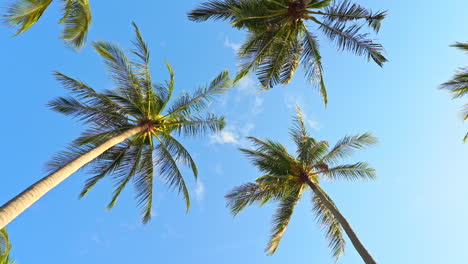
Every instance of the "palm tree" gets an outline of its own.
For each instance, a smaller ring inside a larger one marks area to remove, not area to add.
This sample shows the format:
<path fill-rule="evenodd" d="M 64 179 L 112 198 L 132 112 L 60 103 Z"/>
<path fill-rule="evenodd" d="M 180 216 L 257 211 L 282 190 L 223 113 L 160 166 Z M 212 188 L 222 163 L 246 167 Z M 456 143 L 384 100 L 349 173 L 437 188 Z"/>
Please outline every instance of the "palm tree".
<path fill-rule="evenodd" d="M 90 5 L 88 0 L 63 0 L 63 13 L 59 23 L 64 25 L 63 32 L 61 38 L 75 48 L 79 48 L 84 44 L 88 30 L 92 20 Z M 16 0 L 16 2 L 12 4 L 7 8 L 6 15 L 2 15 L 7 24 L 18 28 L 15 36 L 24 32 L 36 23 L 51 3 L 53 0 Z"/>
<path fill-rule="evenodd" d="M 150 53 L 135 23 L 136 36 L 135 47 L 132 51 L 136 56 L 135 60 L 130 61 L 122 50 L 114 44 L 100 41 L 93 44 L 94 49 L 102 56 L 117 89 L 98 92 L 84 83 L 59 72 L 55 73 L 56 78 L 71 92 L 71 97 L 60 97 L 48 103 L 52 110 L 77 118 L 90 127 L 82 135 L 72 142 L 66 151 L 60 152 L 49 162 L 47 167 L 51 173 L 34 184 L 0 208 L 0 227 L 3 227 L 50 190 L 82 167 L 91 167 L 89 171 L 92 175 L 86 182 L 80 196 L 84 196 L 99 180 L 110 175 L 115 181 L 115 188 L 108 208 L 112 208 L 126 185 L 132 180 L 136 186 L 138 203 L 142 210 L 143 223 L 148 222 L 151 217 L 154 175 L 159 175 L 166 183 L 184 195 L 187 211 L 190 206 L 189 192 L 183 177 L 178 167 L 178 163 L 188 166 L 196 177 L 198 173 L 196 165 L 189 153 L 173 135 L 195 136 L 219 131 L 225 126 L 224 118 L 205 113 L 207 107 L 214 97 L 227 91 L 230 82 L 227 71 L 221 73 L 208 86 L 200 88 L 191 95 L 185 93 L 168 106 L 174 90 L 174 75 L 171 66 L 167 64 L 171 79 L 164 84 L 153 84 L 149 70 Z"/>
<path fill-rule="evenodd" d="M 320 186 L 320 179 L 335 180 L 375 179 L 375 171 L 364 162 L 344 165 L 338 165 L 340 159 L 347 157 L 356 149 L 360 149 L 375 143 L 376 139 L 369 133 L 353 136 L 347 136 L 341 139 L 331 150 L 327 141 L 318 141 L 310 136 L 307 132 L 301 111 L 297 108 L 298 115 L 293 120 L 293 125 L 290 129 L 290 134 L 297 148 L 296 156 L 290 154 L 282 144 L 271 140 L 263 140 L 253 137 L 249 137 L 255 149 L 240 149 L 264 175 L 258 178 L 252 183 L 247 183 L 233 189 L 226 197 L 232 214 L 236 216 L 247 206 L 255 203 L 263 205 L 271 201 L 279 201 L 278 208 L 273 218 L 274 225 L 270 239 L 265 251 L 270 255 L 275 252 L 285 232 L 293 213 L 295 207 L 308 187 L 313 191 L 312 204 L 319 224 L 325 228 L 327 238 L 334 257 L 338 258 L 344 252 L 345 242 L 342 232 L 344 230 L 358 252 L 366 263 L 377 263 L 361 242 L 346 219 L 340 212 L 331 199 Z"/>
<path fill-rule="evenodd" d="M 321 57 L 316 33 L 310 31 L 307 22 L 312 22 L 318 26 L 317 31 L 321 31 L 330 41 L 335 42 L 339 50 L 347 50 L 359 55 L 363 55 L 373 60 L 380 66 L 388 60 L 382 55 L 383 47 L 369 38 L 368 33 L 360 33 L 364 23 L 378 33 L 382 21 L 386 15 L 386 12 L 373 12 L 358 5 L 345 0 L 338 4 L 331 0 L 210 0 L 187 14 L 190 20 L 200 22 L 210 19 L 230 21 L 233 26 L 239 29 L 245 29 L 249 32 L 247 38 L 238 51 L 240 67 L 234 82 L 238 81 L 250 72 L 256 73 L 264 89 L 268 89 L 278 84 L 287 84 L 292 78 L 299 64 L 303 65 L 306 77 L 310 82 L 318 85 L 323 101 L 327 105 L 327 94 L 323 77 Z"/>
<path fill-rule="evenodd" d="M 451 80 L 442 84 L 441 88 L 449 90 L 453 95 L 453 99 L 462 97 L 468 95 L 468 68 L 460 68 L 458 72 L 454 76 Z M 468 42 L 463 43 L 456 43 L 451 46 L 459 49 L 463 51 L 468 52 Z M 468 104 L 465 104 L 463 111 L 462 109 L 462 114 L 465 121 L 468 121 Z M 464 142 L 468 141 L 468 132 L 463 139 Z"/>
<path fill-rule="evenodd" d="M 6 229 L 0 229 L 0 264 L 14 264 L 15 262 L 10 259 L 9 255 L 12 247 L 10 242 L 9 239 Z"/>

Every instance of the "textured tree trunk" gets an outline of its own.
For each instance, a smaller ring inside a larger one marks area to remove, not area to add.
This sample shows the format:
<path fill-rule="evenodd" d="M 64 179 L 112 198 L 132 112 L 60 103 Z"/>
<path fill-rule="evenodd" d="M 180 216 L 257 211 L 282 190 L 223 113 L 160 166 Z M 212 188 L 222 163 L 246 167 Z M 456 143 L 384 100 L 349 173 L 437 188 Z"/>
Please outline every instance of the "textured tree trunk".
<path fill-rule="evenodd" d="M 322 191 L 322 190 L 307 178 L 306 182 L 323 203 L 325 206 L 333 215 L 338 221 L 347 234 L 353 245 L 362 258 L 366 264 L 375 264 L 377 263 L 370 254 L 359 239 L 354 231 L 344 216 L 342 215 L 334 204 L 332 204 Z"/>
<path fill-rule="evenodd" d="M 55 187 L 79 169 L 112 147 L 122 142 L 126 139 L 137 134 L 145 129 L 144 125 L 133 128 L 126 131 L 121 134 L 110 139 L 90 151 L 79 157 L 60 169 L 36 182 L 24 191 L 12 199 L 1 207 L 0 208 L 0 230 L 8 224 L 14 219 L 38 200 L 49 191 Z"/>

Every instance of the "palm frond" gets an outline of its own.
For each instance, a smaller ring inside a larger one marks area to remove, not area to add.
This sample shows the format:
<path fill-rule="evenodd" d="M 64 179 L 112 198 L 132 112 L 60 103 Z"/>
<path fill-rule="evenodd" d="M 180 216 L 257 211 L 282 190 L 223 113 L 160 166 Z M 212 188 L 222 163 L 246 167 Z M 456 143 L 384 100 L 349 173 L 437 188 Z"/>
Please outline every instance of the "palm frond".
<path fill-rule="evenodd" d="M 460 49 L 460 50 L 468 52 L 468 42 L 458 42 L 456 43 L 451 45 L 451 47 L 454 47 Z"/>
<path fill-rule="evenodd" d="M 280 157 L 270 155 L 261 151 L 255 150 L 246 149 L 240 148 L 242 149 L 238 149 L 245 154 L 254 166 L 255 166 L 261 171 L 270 175 L 287 175 L 290 171 L 292 167 L 291 162 L 287 160 L 280 156 Z"/>
<path fill-rule="evenodd" d="M 187 213 L 190 208 L 190 198 L 187 186 L 183 177 L 177 165 L 176 161 L 168 149 L 168 147 L 162 139 L 156 136 L 160 144 L 156 148 L 156 158 L 155 163 L 159 167 L 161 175 L 169 186 L 177 189 L 180 194 L 181 192 L 186 203 L 186 207 Z"/>
<path fill-rule="evenodd" d="M 233 9 L 237 7 L 241 1 L 229 0 L 221 1 L 217 0 L 213 0 L 202 4 L 197 8 L 193 10 L 188 13 L 188 17 L 191 21 L 200 22 L 205 21 L 211 18 L 218 20 L 234 20 L 234 13 Z"/>
<path fill-rule="evenodd" d="M 140 166 L 143 151 L 145 146 L 143 142 L 137 145 L 133 145 L 127 152 L 126 151 L 127 155 L 124 155 L 122 162 L 120 163 L 122 166 L 117 167 L 112 175 L 115 181 L 113 193 L 112 198 L 108 205 L 107 204 L 107 209 L 112 209 L 115 205 L 121 193 L 126 186 L 130 180 L 140 173 Z"/>
<path fill-rule="evenodd" d="M 319 9 L 324 8 L 330 5 L 330 3 L 334 0 L 310 0 L 307 6 L 307 8 L 314 9 Z"/>
<path fill-rule="evenodd" d="M 272 200 L 278 200 L 285 196 L 290 194 L 295 189 L 291 185 L 287 183 L 287 176 L 281 177 L 273 177 L 266 175 L 260 179 L 255 183 L 247 183 L 239 186 L 230 191 L 225 197 L 227 200 L 227 206 L 230 210 L 233 216 L 237 216 L 245 207 L 256 203 L 261 206 Z"/>
<path fill-rule="evenodd" d="M 65 5 L 62 19 L 59 21 L 65 25 L 63 32 L 62 38 L 65 40 L 75 48 L 80 48 L 84 43 L 86 39 L 87 33 L 92 20 L 91 10 L 90 5 L 88 0 L 65 0 Z"/>
<path fill-rule="evenodd" d="M 457 98 L 464 97 L 462 96 L 468 95 L 468 68 L 463 68 L 459 70 L 459 72 L 455 74 L 451 80 L 442 84 L 441 88 L 449 90 L 452 94 L 454 99 Z"/>
<path fill-rule="evenodd" d="M 53 0 L 16 0 L 16 3 L 12 4 L 7 8 L 5 17 L 5 21 L 10 25 L 18 28 L 17 32 L 14 36 L 21 34 L 27 30 L 36 23 Z"/>
<path fill-rule="evenodd" d="M 91 163 L 91 167 L 92 165 L 91 174 L 95 175 L 87 179 L 84 186 L 81 191 L 79 197 L 81 198 L 85 196 L 98 182 L 106 176 L 112 174 L 115 170 L 121 166 L 125 156 L 128 155 L 127 152 L 132 145 L 128 140 L 124 144 L 114 147 L 103 153 L 100 158 Z"/>
<path fill-rule="evenodd" d="M 362 162 L 357 163 L 348 165 L 341 165 L 322 171 L 318 172 L 323 175 L 325 179 L 340 180 L 342 179 L 351 181 L 363 179 L 365 180 L 370 179 L 375 179 L 376 177 L 375 169 L 369 167 L 368 163 Z"/>
<path fill-rule="evenodd" d="M 268 139 L 264 141 L 258 138 L 254 137 L 247 137 L 251 142 L 258 152 L 260 152 L 283 161 L 288 162 L 292 164 L 296 162 L 296 160 L 293 156 L 289 154 L 285 146 L 278 142 L 274 141 Z"/>
<path fill-rule="evenodd" d="M 138 204 L 142 209 L 142 219 L 144 224 L 148 223 L 151 219 L 152 215 L 153 191 L 154 173 L 154 167 L 153 146 L 147 146 L 143 152 L 143 156 L 140 169 L 141 173 L 134 178 L 135 185 L 137 193 L 136 197 Z"/>
<path fill-rule="evenodd" d="M 140 104 L 143 97 L 141 93 L 141 88 L 138 82 L 138 78 L 130 61 L 125 54 L 121 48 L 116 45 L 109 42 L 101 41 L 93 42 L 93 46 L 97 53 L 103 58 L 108 70 L 110 71 L 112 80 L 114 81 L 119 89 L 119 92 L 123 95 L 134 104 Z"/>
<path fill-rule="evenodd" d="M 326 106 L 328 102 L 328 98 L 323 76 L 323 70 L 321 60 L 321 56 L 319 52 L 319 49 L 317 37 L 310 33 L 308 29 L 304 25 L 303 34 L 303 38 L 302 43 L 303 51 L 301 60 L 303 65 L 304 65 L 306 77 L 308 80 L 310 82 L 317 85 L 323 100 L 323 101 Z"/>
<path fill-rule="evenodd" d="M 160 133 L 161 138 L 164 142 L 167 147 L 168 150 L 178 163 L 179 162 L 180 162 L 191 169 L 195 177 L 196 180 L 198 176 L 198 169 L 192 157 L 182 144 L 169 134 L 162 133 L 161 135 Z"/>
<path fill-rule="evenodd" d="M 200 111 L 205 110 L 208 106 L 215 98 L 215 97 L 228 91 L 229 86 L 230 88 L 229 78 L 229 74 L 227 70 L 225 70 L 216 77 L 207 87 L 203 87 L 194 92 L 193 96 L 186 94 L 182 96 L 171 105 L 166 116 L 176 115 L 174 114 L 190 115 L 194 111 Z"/>
<path fill-rule="evenodd" d="M 276 251 L 283 236 L 287 228 L 293 213 L 296 205 L 300 199 L 302 191 L 301 190 L 297 190 L 289 195 L 289 196 L 282 198 L 274 216 L 273 217 L 273 225 L 272 234 L 269 241 L 266 249 L 265 250 L 268 255 L 272 255 Z"/>
<path fill-rule="evenodd" d="M 383 48 L 381 44 L 375 43 L 372 40 L 368 39 L 368 34 L 359 33 L 361 26 L 355 25 L 347 26 L 340 23 L 333 23 L 321 22 L 314 18 L 313 21 L 320 25 L 319 29 L 320 28 L 323 32 L 329 39 L 337 44 L 339 49 L 343 50 L 347 50 L 352 52 L 360 56 L 367 56 L 368 60 L 373 59 L 378 65 L 382 67 L 387 60 L 382 54 Z"/>
<path fill-rule="evenodd" d="M 188 136 L 205 135 L 208 133 L 215 133 L 221 131 L 225 125 L 225 121 L 224 117 L 219 117 L 213 114 L 209 114 L 206 116 L 178 117 L 173 119 L 169 122 L 164 124 L 169 131 L 173 131 L 181 135 Z"/>
<path fill-rule="evenodd" d="M 363 7 L 357 4 L 352 4 L 350 1 L 346 0 L 339 3 L 326 7 L 323 12 L 316 12 L 319 14 L 324 15 L 329 23 L 336 22 L 345 23 L 349 21 L 353 21 L 362 19 L 366 20 L 367 24 L 378 33 L 381 25 L 381 21 L 386 17 L 386 11 L 381 11 L 374 13 L 370 10 Z"/>
<path fill-rule="evenodd" d="M 269 53 L 271 58 L 274 58 L 275 51 L 274 47 L 275 47 L 274 43 L 281 42 L 281 35 L 285 33 L 287 28 L 286 26 L 282 26 L 275 30 L 268 30 L 258 33 L 250 33 L 247 37 L 247 39 L 240 48 L 238 52 L 238 56 L 240 63 L 238 72 L 233 82 L 235 84 L 237 83 L 251 71 L 255 71 L 261 65 L 264 60 L 269 58 Z"/>
<path fill-rule="evenodd" d="M 314 194 L 312 198 L 313 211 L 316 215 L 317 223 L 326 231 L 326 237 L 329 242 L 329 246 L 332 250 L 332 255 L 337 259 L 344 253 L 345 247 L 345 241 L 343 237 L 342 228 L 338 221 L 334 216 L 330 210 L 326 207 L 319 197 Z M 322 193 L 327 197 L 330 202 L 334 205 L 332 201 L 322 189 Z M 316 187 L 320 188 L 319 186 Z"/>
<path fill-rule="evenodd" d="M 10 242 L 8 234 L 5 228 L 1 229 L 0 230 L 0 264 L 15 264 L 9 259 L 9 255 L 12 247 Z"/>
<path fill-rule="evenodd" d="M 377 138 L 370 133 L 359 134 L 361 135 L 350 136 L 346 136 L 339 140 L 331 150 L 323 157 L 319 163 L 327 163 L 333 164 L 339 159 L 348 157 L 357 149 L 362 149 L 368 146 L 373 145 L 377 143 Z"/>

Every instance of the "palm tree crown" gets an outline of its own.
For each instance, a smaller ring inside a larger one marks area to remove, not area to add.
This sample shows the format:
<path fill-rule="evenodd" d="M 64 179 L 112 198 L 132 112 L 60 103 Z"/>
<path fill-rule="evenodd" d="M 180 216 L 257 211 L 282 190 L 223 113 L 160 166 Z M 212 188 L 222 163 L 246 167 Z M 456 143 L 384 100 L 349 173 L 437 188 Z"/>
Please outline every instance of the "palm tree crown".
<path fill-rule="evenodd" d="M 263 87 L 267 89 L 279 84 L 287 84 L 292 78 L 300 62 L 304 67 L 306 76 L 309 81 L 318 85 L 320 91 L 325 104 L 327 103 L 327 95 L 323 78 L 321 58 L 316 34 L 310 31 L 306 22 L 310 21 L 317 25 L 319 30 L 329 39 L 337 44 L 338 49 L 350 51 L 358 55 L 363 55 L 373 60 L 380 66 L 388 60 L 382 55 L 383 47 L 370 39 L 367 33 L 361 33 L 361 29 L 366 25 L 378 33 L 382 19 L 386 16 L 385 12 L 373 12 L 356 4 L 351 4 L 346 0 L 336 5 L 333 0 L 212 0 L 203 4 L 189 13 L 189 19 L 198 22 L 205 21 L 211 18 L 217 20 L 229 20 L 234 27 L 247 30 L 249 34 L 238 52 L 240 63 L 240 68 L 236 78 L 236 82 L 252 71 L 256 73 Z"/>
<path fill-rule="evenodd" d="M 376 139 L 368 133 L 355 136 L 347 136 L 340 140 L 333 148 L 329 149 L 329 144 L 325 141 L 318 141 L 308 134 L 300 109 L 297 109 L 298 115 L 293 121 L 293 125 L 290 130 L 290 135 L 297 148 L 296 155 L 290 154 L 282 144 L 271 140 L 263 140 L 253 137 L 249 138 L 255 149 L 240 149 L 264 175 L 256 179 L 255 182 L 244 184 L 232 190 L 226 197 L 233 216 L 239 214 L 245 207 L 254 203 L 263 205 L 271 201 L 279 201 L 278 207 L 273 218 L 273 227 L 271 236 L 265 251 L 269 254 L 274 254 L 287 228 L 296 205 L 309 185 L 317 189 L 313 189 L 312 205 L 319 224 L 325 228 L 326 234 L 333 255 L 337 258 L 344 252 L 345 242 L 342 233 L 342 226 L 336 215 L 327 207 L 326 202 L 334 204 L 319 186 L 320 179 L 335 180 L 375 179 L 375 171 L 364 162 L 344 165 L 339 165 L 340 159 L 348 157 L 354 149 L 359 149 L 375 143 Z M 327 201 L 321 200 L 320 193 L 324 195 Z"/>
<path fill-rule="evenodd" d="M 140 132 L 108 150 L 87 165 L 92 176 L 86 182 L 80 196 L 84 196 L 102 178 L 108 175 L 115 179 L 115 188 L 108 208 L 112 208 L 126 185 L 132 180 L 136 187 L 138 203 L 142 208 L 143 223 L 149 221 L 151 216 L 154 176 L 159 174 L 165 182 L 182 193 L 188 210 L 190 205 L 189 192 L 178 166 L 179 162 L 191 168 L 196 178 L 197 167 L 190 154 L 173 134 L 192 136 L 221 130 L 224 126 L 224 118 L 204 113 L 209 103 L 218 95 L 228 90 L 229 78 L 226 71 L 217 76 L 207 87 L 200 88 L 191 95 L 185 93 L 169 105 L 174 89 L 174 75 L 171 66 L 166 64 L 170 75 L 169 81 L 163 84 L 153 84 L 149 70 L 150 53 L 136 25 L 134 23 L 136 34 L 135 49 L 131 51 L 137 59 L 130 61 L 119 47 L 107 42 L 97 42 L 93 44 L 94 49 L 102 56 L 115 83 L 116 89 L 97 92 L 86 84 L 60 73 L 55 73 L 56 77 L 71 93 L 72 97 L 59 97 L 48 104 L 53 110 L 79 119 L 89 126 L 88 130 L 70 144 L 68 150 L 58 153 L 48 164 L 48 169 L 53 172 L 59 169 L 105 141 L 127 130 L 137 127 L 143 127 Z"/>
<path fill-rule="evenodd" d="M 63 0 L 63 13 L 59 23 L 64 25 L 63 32 L 61 38 L 75 48 L 79 48 L 84 44 L 88 30 L 92 20 L 90 5 L 88 0 Z M 7 23 L 12 26 L 18 28 L 16 35 L 23 33 L 36 23 L 51 3 L 53 0 L 16 0 L 16 3 L 10 5 L 4 18 Z"/>
<path fill-rule="evenodd" d="M 453 94 L 453 98 L 459 98 L 468 95 L 468 67 L 460 69 L 451 80 L 442 84 L 442 89 L 447 89 Z M 468 42 L 463 43 L 457 43 L 451 46 L 458 48 L 463 51 L 468 52 Z M 468 104 L 465 104 L 463 111 L 462 109 L 462 114 L 465 121 L 468 121 Z M 468 141 L 468 132 L 463 139 L 464 142 Z"/>

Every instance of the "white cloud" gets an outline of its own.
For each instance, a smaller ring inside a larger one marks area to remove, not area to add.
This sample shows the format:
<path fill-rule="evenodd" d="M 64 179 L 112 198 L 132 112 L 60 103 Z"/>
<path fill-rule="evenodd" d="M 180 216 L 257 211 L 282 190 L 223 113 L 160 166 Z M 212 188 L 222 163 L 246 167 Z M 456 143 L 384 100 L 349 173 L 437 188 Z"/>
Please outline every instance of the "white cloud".
<path fill-rule="evenodd" d="M 257 85 L 254 79 L 249 75 L 246 76 L 240 80 L 237 86 L 238 91 L 242 94 L 252 95 L 258 93 Z"/>
<path fill-rule="evenodd" d="M 237 135 L 233 132 L 226 129 L 224 130 L 219 132 L 211 136 L 210 141 L 210 143 L 227 144 L 232 144 L 237 145 L 239 142 L 239 136 Z"/>
<path fill-rule="evenodd" d="M 229 144 L 244 147 L 249 145 L 249 144 L 245 137 L 250 136 L 250 132 L 254 129 L 255 125 L 251 122 L 247 122 L 243 125 L 235 125 L 239 122 L 233 122 L 234 124 L 225 128 L 224 130 L 215 134 L 211 136 L 210 141 L 211 144 Z"/>
<path fill-rule="evenodd" d="M 195 197 L 197 201 L 199 201 L 203 200 L 205 192 L 205 187 L 201 180 L 198 180 L 196 184 L 195 191 Z"/>
<path fill-rule="evenodd" d="M 226 37 L 224 43 L 225 47 L 231 48 L 235 54 L 236 52 L 237 54 L 237 52 L 241 46 L 241 44 L 233 42 L 230 41 L 229 38 Z"/>
<path fill-rule="evenodd" d="M 252 109 L 251 111 L 253 115 L 256 115 L 262 112 L 263 111 L 263 107 L 264 99 L 259 96 L 255 96 L 255 98 Z"/>

